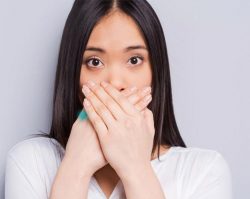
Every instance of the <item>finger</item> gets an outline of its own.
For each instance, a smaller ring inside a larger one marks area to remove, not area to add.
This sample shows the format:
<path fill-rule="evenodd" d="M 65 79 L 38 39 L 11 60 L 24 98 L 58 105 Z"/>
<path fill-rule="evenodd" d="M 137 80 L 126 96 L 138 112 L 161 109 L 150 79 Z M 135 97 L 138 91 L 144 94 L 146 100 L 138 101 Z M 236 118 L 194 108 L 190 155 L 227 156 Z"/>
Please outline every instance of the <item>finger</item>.
<path fill-rule="evenodd" d="M 147 95 L 136 104 L 135 107 L 138 111 L 140 111 L 144 110 L 151 101 L 152 100 L 152 96 L 153 95 L 149 94 Z"/>
<path fill-rule="evenodd" d="M 94 109 L 96 107 L 101 107 L 99 108 L 106 112 L 108 111 L 112 114 L 113 118 L 113 121 L 111 120 L 110 122 L 114 122 L 115 118 L 117 120 L 121 120 L 125 117 L 125 113 L 124 112 L 119 105 L 102 87 L 95 83 L 91 81 L 90 80 L 87 84 L 90 88 L 93 94 L 94 95 L 89 97 L 91 102 L 93 102 Z M 97 110 L 96 108 L 96 110 L 99 115 L 99 111 L 100 111 L 101 114 L 101 110 Z M 106 119 L 104 118 L 103 118 L 104 120 Z M 106 114 L 108 114 L 107 112 Z"/>
<path fill-rule="evenodd" d="M 101 84 L 102 86 L 108 94 L 112 96 L 114 100 L 118 103 L 123 110 L 123 111 L 129 115 L 134 116 L 139 116 L 140 113 L 139 112 L 134 106 L 134 105 L 131 104 L 126 97 L 125 97 L 116 89 L 110 84 L 106 82 L 102 82 Z"/>
<path fill-rule="evenodd" d="M 95 112 L 96 113 L 101 117 L 100 119 L 105 122 L 106 125 L 108 126 L 112 125 L 115 121 L 115 119 L 111 113 L 107 108 L 98 98 L 88 87 L 84 85 L 82 90 L 84 93 L 86 97 L 90 102 L 91 106 Z"/>
<path fill-rule="evenodd" d="M 140 90 L 140 91 L 129 96 L 128 99 L 132 104 L 136 104 L 137 103 L 147 95 L 150 93 L 151 93 L 151 88 L 149 87 L 147 87 Z"/>
<path fill-rule="evenodd" d="M 131 87 L 122 91 L 121 93 L 126 97 L 127 97 L 136 92 L 138 89 L 138 88 L 134 86 L 132 87 Z"/>
<path fill-rule="evenodd" d="M 88 116 L 88 118 L 92 124 L 96 131 L 98 135 L 99 139 L 100 139 L 107 134 L 108 131 L 106 126 L 103 122 L 101 118 L 99 116 L 95 111 L 90 102 L 85 98 L 83 104 L 84 104 L 84 108 Z"/>

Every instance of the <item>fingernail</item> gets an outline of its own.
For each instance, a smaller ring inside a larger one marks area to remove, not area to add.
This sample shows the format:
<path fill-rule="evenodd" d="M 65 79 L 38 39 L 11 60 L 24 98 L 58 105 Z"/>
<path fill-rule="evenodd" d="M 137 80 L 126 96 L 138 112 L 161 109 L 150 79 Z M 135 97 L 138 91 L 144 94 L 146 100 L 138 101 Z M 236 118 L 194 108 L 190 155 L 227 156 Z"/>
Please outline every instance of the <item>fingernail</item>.
<path fill-rule="evenodd" d="M 84 100 L 84 104 L 88 107 L 90 106 L 90 102 L 85 98 Z"/>
<path fill-rule="evenodd" d="M 84 93 L 85 94 L 89 94 L 90 92 L 90 90 L 87 86 L 83 85 L 82 90 Z"/>
<path fill-rule="evenodd" d="M 151 87 L 147 87 L 143 89 L 142 93 L 145 94 L 149 93 L 151 91 Z"/>
<path fill-rule="evenodd" d="M 92 81 L 88 81 L 87 84 L 88 86 L 93 87 L 95 86 L 95 83 Z"/>

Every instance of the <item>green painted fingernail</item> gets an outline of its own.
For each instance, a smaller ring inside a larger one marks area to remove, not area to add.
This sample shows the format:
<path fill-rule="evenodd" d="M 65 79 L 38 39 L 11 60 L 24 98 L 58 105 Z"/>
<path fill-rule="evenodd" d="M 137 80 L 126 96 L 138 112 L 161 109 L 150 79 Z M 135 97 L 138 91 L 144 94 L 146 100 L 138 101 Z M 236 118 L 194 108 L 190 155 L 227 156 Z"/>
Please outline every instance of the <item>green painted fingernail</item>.
<path fill-rule="evenodd" d="M 78 111 L 78 117 L 81 121 L 87 119 L 88 117 L 86 111 L 82 110 L 80 111 Z"/>

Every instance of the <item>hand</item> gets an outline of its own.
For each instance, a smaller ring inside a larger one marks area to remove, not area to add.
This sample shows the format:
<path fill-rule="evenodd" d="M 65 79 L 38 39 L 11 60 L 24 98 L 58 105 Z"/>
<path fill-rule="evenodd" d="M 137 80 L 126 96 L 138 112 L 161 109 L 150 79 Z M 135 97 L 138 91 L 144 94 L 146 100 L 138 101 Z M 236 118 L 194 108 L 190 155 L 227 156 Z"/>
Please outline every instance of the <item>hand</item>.
<path fill-rule="evenodd" d="M 132 171 L 143 167 L 143 165 L 148 164 L 151 159 L 151 153 L 153 145 L 153 140 L 155 131 L 154 127 L 153 114 L 149 109 L 145 108 L 144 113 L 140 112 L 118 91 L 110 84 L 106 83 L 106 86 L 102 81 L 102 86 L 88 84 L 87 88 L 83 89 L 86 97 L 84 101 L 84 106 L 89 118 L 97 133 L 104 156 L 109 163 L 116 171 L 120 177 L 127 174 Z"/>
<path fill-rule="evenodd" d="M 88 120 L 80 121 L 78 118 L 73 125 L 71 131 L 66 147 L 65 155 L 65 159 L 69 161 L 81 175 L 85 175 L 87 172 L 87 175 L 92 175 L 96 171 L 104 166 L 108 163 L 104 156 L 100 147 L 99 141 L 97 137 L 97 134 L 90 121 Z M 143 93 L 135 87 L 132 91 L 130 87 L 121 92 L 122 95 L 127 98 L 129 102 L 135 106 L 138 111 L 143 111 L 148 104 L 143 101 L 146 95 L 151 92 Z"/>

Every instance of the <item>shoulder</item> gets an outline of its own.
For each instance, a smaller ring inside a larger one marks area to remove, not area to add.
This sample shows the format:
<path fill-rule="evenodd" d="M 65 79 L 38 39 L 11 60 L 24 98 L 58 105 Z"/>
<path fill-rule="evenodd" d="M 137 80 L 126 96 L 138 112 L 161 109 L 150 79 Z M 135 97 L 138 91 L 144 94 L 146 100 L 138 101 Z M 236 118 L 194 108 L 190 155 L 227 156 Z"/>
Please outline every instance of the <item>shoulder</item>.
<path fill-rule="evenodd" d="M 6 198 L 19 198 L 21 194 L 24 198 L 48 198 L 48 193 L 50 193 L 51 184 L 52 184 L 54 177 L 61 162 L 60 153 L 63 153 L 63 149 L 57 141 L 53 139 L 45 137 L 33 137 L 20 141 L 12 146 L 9 150 L 7 154 L 5 176 L 5 192 Z"/>
<path fill-rule="evenodd" d="M 58 141 L 52 138 L 42 137 L 39 136 L 39 137 L 28 138 L 20 141 L 12 146 L 9 150 L 8 153 L 8 155 L 17 157 L 21 155 L 26 154 L 27 156 L 27 152 L 29 154 L 35 151 L 36 151 L 44 152 L 50 150 L 55 150 L 57 147 L 62 148 L 58 142 Z"/>
<path fill-rule="evenodd" d="M 195 147 L 186 147 L 188 148 L 180 147 L 174 147 L 174 149 L 172 152 L 172 156 L 176 158 L 176 166 L 178 171 L 180 183 L 183 188 L 191 195 L 201 196 L 207 189 L 207 192 L 211 191 L 211 197 L 213 196 L 212 194 L 222 194 L 224 199 L 224 196 L 231 193 L 232 189 L 231 185 L 232 181 L 231 176 L 231 171 L 228 163 L 224 156 L 219 152 L 215 150 Z M 230 198 L 229 195 L 225 198 Z M 211 190 L 208 189 L 210 186 Z"/>
<path fill-rule="evenodd" d="M 203 164 L 211 163 L 216 159 L 223 159 L 223 157 L 221 153 L 215 150 L 211 149 L 202 148 L 194 147 L 186 147 L 174 146 L 172 150 L 172 156 L 174 157 L 178 157 L 179 161 L 182 161 L 187 163 L 190 162 L 195 162 Z"/>
<path fill-rule="evenodd" d="M 33 137 L 35 138 L 30 138 L 20 141 L 12 146 L 9 150 L 7 154 L 7 163 L 10 159 L 13 161 L 18 165 L 25 165 L 29 167 L 36 165 L 37 166 L 41 166 L 47 164 L 56 164 L 57 166 L 60 164 L 60 160 L 63 154 L 64 150 L 61 146 L 55 139 L 44 137 Z"/>
<path fill-rule="evenodd" d="M 191 168 L 196 167 L 196 172 L 197 170 L 198 169 L 204 171 L 205 169 L 209 170 L 212 167 L 218 171 L 218 173 L 220 169 L 224 169 L 222 170 L 228 169 L 228 164 L 226 160 L 222 154 L 216 150 L 203 148 L 193 147 L 186 147 L 188 148 L 180 147 L 174 147 L 172 153 L 173 158 L 178 158 L 178 160 L 179 164 L 183 163 L 186 167 L 190 167 Z"/>

